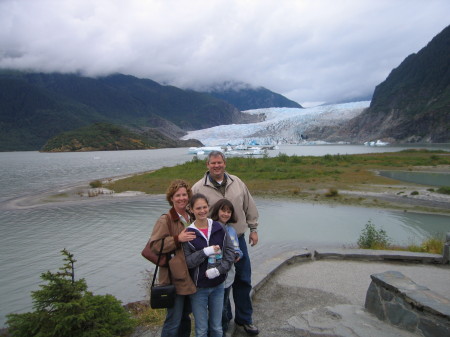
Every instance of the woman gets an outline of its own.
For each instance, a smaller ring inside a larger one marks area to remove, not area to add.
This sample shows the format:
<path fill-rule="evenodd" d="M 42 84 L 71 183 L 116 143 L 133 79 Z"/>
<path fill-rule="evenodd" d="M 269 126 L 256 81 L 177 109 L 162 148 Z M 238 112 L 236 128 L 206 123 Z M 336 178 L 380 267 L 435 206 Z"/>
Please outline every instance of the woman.
<path fill-rule="evenodd" d="M 181 244 L 195 239 L 195 234 L 186 230 L 186 228 L 191 222 L 191 215 L 187 212 L 186 207 L 192 194 L 191 188 L 186 181 L 180 179 L 172 182 L 168 188 L 166 194 L 166 199 L 172 207 L 167 214 L 163 214 L 157 221 L 152 232 L 150 246 L 153 251 L 158 254 L 161 247 L 162 239 L 164 239 L 163 253 L 170 253 L 172 257 L 169 262 L 169 268 L 165 267 L 159 267 L 159 284 L 170 284 L 171 282 L 175 285 L 177 294 L 174 307 L 167 309 L 167 312 L 161 335 L 163 337 L 190 336 L 191 328 L 191 324 L 189 316 L 192 310 L 188 296 L 196 292 L 196 288 L 189 274 L 182 246 Z"/>
<path fill-rule="evenodd" d="M 208 202 L 205 196 L 201 194 L 195 194 L 191 199 L 190 204 L 190 208 L 195 217 L 195 221 L 187 229 L 196 235 L 196 239 L 183 243 L 184 251 L 186 255 L 186 260 L 191 276 L 197 288 L 197 293 L 190 295 L 195 322 L 196 337 L 205 337 L 209 334 L 210 337 L 222 337 L 223 332 L 222 327 L 222 315 L 224 296 L 224 282 L 228 271 L 231 267 L 235 258 L 235 254 L 233 245 L 226 231 L 221 224 L 211 219 L 207 218 L 209 210 Z"/>

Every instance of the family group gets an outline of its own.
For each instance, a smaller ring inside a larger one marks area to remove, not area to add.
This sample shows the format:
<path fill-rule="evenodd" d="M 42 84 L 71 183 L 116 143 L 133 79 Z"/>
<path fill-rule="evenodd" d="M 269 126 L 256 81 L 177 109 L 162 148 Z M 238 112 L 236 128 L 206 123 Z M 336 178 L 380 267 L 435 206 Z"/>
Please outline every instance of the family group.
<path fill-rule="evenodd" d="M 208 170 L 202 178 L 191 187 L 188 182 L 178 179 L 172 182 L 166 191 L 166 198 L 171 207 L 167 214 L 163 214 L 155 224 L 150 239 L 150 247 L 155 254 L 161 252 L 170 256 L 168 266 L 159 268 L 159 284 L 174 284 L 176 291 L 174 307 L 168 308 L 161 336 L 190 336 L 191 330 L 190 314 L 194 314 L 195 336 L 223 337 L 233 316 L 230 298 L 231 292 L 234 302 L 234 322 L 252 336 L 260 333 L 252 320 L 253 309 L 250 294 L 252 289 L 251 280 L 251 266 L 245 234 L 249 230 L 248 242 L 252 247 L 258 243 L 258 212 L 254 201 L 246 185 L 242 180 L 226 171 L 226 158 L 221 151 L 213 151 L 208 154 L 206 165 Z"/>

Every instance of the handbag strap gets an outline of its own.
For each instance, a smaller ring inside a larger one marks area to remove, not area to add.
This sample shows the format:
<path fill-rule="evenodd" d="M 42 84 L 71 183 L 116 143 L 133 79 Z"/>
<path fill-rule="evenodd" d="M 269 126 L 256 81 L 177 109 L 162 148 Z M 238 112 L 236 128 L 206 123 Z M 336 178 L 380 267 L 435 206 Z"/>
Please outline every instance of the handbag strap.
<path fill-rule="evenodd" d="M 164 245 L 164 239 L 166 238 L 163 238 L 162 241 L 160 251 L 158 255 L 158 258 L 155 270 L 153 277 L 152 286 L 153 288 L 155 281 L 156 277 L 159 266 L 160 260 Z"/>
<path fill-rule="evenodd" d="M 162 253 L 164 245 L 164 239 L 166 238 L 162 238 L 162 241 L 160 250 L 158 256 L 158 258 L 156 266 L 154 273 L 151 287 L 153 287 L 155 283 L 156 277 L 158 271 L 160 260 Z M 172 284 L 172 281 L 170 269 L 168 266 L 168 271 L 170 283 Z"/>
<path fill-rule="evenodd" d="M 152 283 L 151 287 L 153 287 L 155 283 L 157 273 L 159 266 L 159 264 L 163 249 L 164 245 L 164 239 L 166 238 L 162 238 L 162 241 L 160 251 L 159 253 L 157 262 L 153 277 Z M 168 268 L 168 271 L 170 283 L 172 283 L 171 273 L 170 272 L 170 268 Z M 164 215 L 166 216 L 167 220 L 168 224 L 170 220 L 170 218 L 169 214 L 165 213 Z M 169 234 L 171 234 L 170 229 L 168 226 Z M 173 253 L 175 254 L 175 250 Z"/>

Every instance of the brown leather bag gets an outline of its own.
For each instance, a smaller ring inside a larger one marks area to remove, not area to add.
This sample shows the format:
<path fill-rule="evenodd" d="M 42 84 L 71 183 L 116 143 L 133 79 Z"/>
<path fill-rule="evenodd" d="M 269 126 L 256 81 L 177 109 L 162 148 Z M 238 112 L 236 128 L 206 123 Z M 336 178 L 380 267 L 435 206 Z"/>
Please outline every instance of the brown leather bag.
<path fill-rule="evenodd" d="M 149 239 L 141 253 L 142 256 L 151 262 L 161 267 L 167 267 L 168 265 L 168 257 L 167 253 L 161 254 L 158 265 L 158 260 L 159 254 L 154 253 L 152 249 L 150 247 L 150 239 Z"/>

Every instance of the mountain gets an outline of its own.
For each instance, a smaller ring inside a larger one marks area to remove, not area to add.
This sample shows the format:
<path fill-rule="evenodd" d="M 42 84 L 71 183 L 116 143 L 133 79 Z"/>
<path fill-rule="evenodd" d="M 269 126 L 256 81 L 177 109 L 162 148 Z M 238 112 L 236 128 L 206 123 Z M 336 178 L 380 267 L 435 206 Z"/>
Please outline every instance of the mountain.
<path fill-rule="evenodd" d="M 396 68 L 392 70 L 387 79 L 376 87 L 373 96 L 370 107 L 360 115 L 351 120 L 347 126 L 340 131 L 341 135 L 360 140 L 386 139 L 398 142 L 450 142 L 450 25 L 431 40 L 428 45 L 415 54 L 410 55 Z"/>
<path fill-rule="evenodd" d="M 103 122 L 132 127 L 143 132 L 150 127 L 176 139 L 183 135 L 188 131 L 219 125 L 256 121 L 258 116 L 252 117 L 242 113 L 231 104 L 207 94 L 188 90 L 184 90 L 171 86 L 163 86 L 149 79 L 141 79 L 131 76 L 118 74 L 97 78 L 84 77 L 75 74 L 43 73 L 29 73 L 3 69 L 0 73 L 0 151 L 39 150 L 47 140 L 62 132 L 72 130 L 98 122 Z"/>
<path fill-rule="evenodd" d="M 215 97 L 223 100 L 235 106 L 242 111 L 253 109 L 269 108 L 276 107 L 281 107 L 302 108 L 302 106 L 296 102 L 292 101 L 281 95 L 273 92 L 263 87 L 254 88 L 247 84 L 240 82 L 225 82 L 219 85 L 216 85 L 210 88 L 207 93 Z"/>
<path fill-rule="evenodd" d="M 107 123 L 94 123 L 94 124 L 74 130 L 61 133 L 47 141 L 41 150 L 44 152 L 70 152 L 93 151 L 104 151 L 125 150 L 148 149 L 174 147 L 203 146 L 201 142 L 194 140 L 186 140 L 184 141 L 171 139 L 154 130 L 148 130 L 139 134 L 122 127 Z"/>

